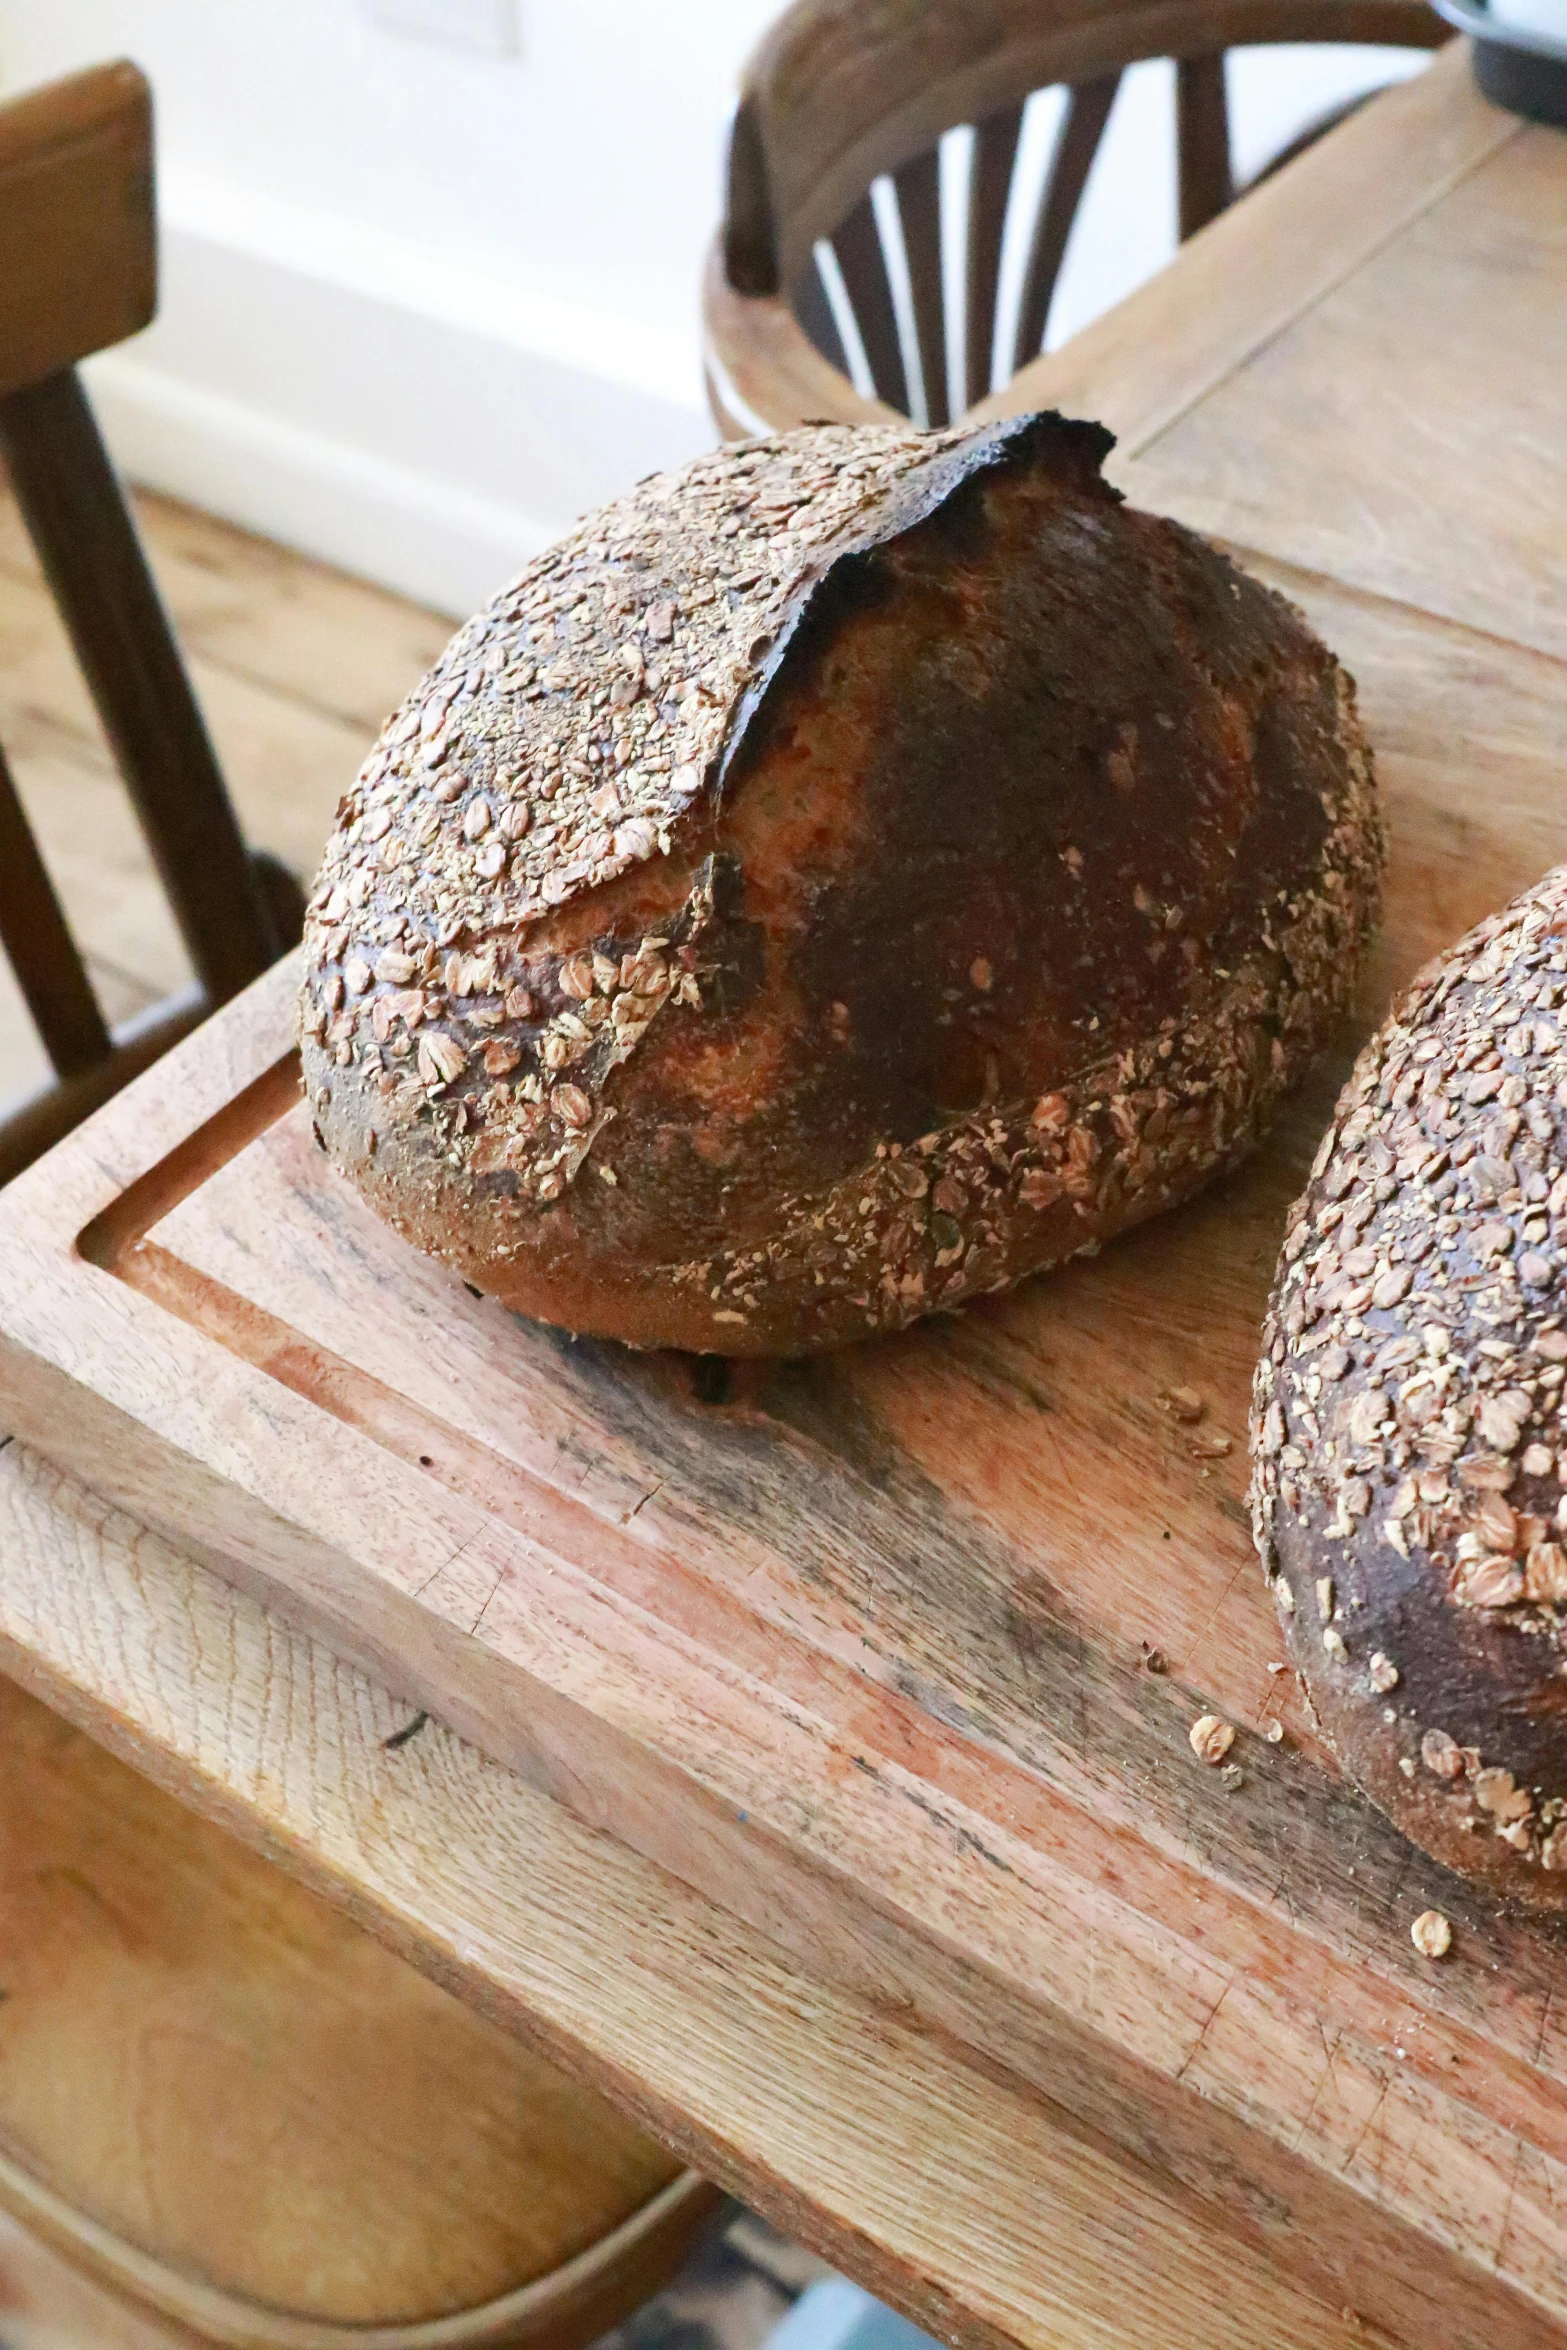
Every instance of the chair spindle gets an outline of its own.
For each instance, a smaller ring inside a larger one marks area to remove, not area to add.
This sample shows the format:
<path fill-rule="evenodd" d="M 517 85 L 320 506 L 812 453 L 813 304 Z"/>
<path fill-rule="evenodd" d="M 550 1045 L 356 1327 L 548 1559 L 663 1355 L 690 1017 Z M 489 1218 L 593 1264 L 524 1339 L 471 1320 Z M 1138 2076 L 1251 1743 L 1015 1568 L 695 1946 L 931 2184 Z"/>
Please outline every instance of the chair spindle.
<path fill-rule="evenodd" d="M 1176 60 L 1177 130 L 1180 238 L 1185 241 L 1227 208 L 1234 198 L 1225 60 L 1222 52 Z"/>
<path fill-rule="evenodd" d="M 77 1076 L 109 1057 L 112 1042 L 81 958 L 71 938 L 54 886 L 33 838 L 5 757 L 0 751 L 0 944 L 11 966 L 54 1071 L 63 1079 Z"/>
<path fill-rule="evenodd" d="M 856 205 L 832 240 L 859 331 L 866 359 L 878 397 L 907 415 L 910 404 L 892 285 L 872 197 L 869 191 Z"/>
<path fill-rule="evenodd" d="M 971 406 L 991 389 L 997 295 L 1003 238 L 1024 108 L 1021 102 L 996 112 L 976 127 L 970 175 L 966 268 L 965 331 L 966 399 Z"/>
<path fill-rule="evenodd" d="M 1100 148 L 1122 78 L 1119 71 L 1070 88 L 1037 215 L 1025 273 L 1009 375 L 1036 356 L 1043 346 L 1053 296 L 1086 182 Z"/>
<path fill-rule="evenodd" d="M 904 165 L 894 178 L 909 274 L 925 404 L 925 422 L 932 427 L 946 424 L 949 419 L 946 327 L 941 226 L 940 151 L 937 146 Z"/>
<path fill-rule="evenodd" d="M 819 263 L 813 253 L 797 286 L 791 306 L 797 320 L 814 348 L 843 375 L 850 375 L 850 364 L 833 310 L 827 296 Z"/>

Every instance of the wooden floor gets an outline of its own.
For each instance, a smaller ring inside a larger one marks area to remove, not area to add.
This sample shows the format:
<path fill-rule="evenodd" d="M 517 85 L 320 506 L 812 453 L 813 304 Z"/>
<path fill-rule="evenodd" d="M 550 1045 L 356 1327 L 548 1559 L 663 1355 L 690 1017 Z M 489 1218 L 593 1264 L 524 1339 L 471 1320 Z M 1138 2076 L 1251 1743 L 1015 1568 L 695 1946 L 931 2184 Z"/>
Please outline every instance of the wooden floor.
<path fill-rule="evenodd" d="M 387 713 L 436 657 L 452 630 L 450 621 L 166 499 L 140 495 L 135 502 L 147 547 L 249 839 L 276 851 L 308 882 L 337 804 Z M 13 503 L 0 483 L 0 739 L 111 1022 L 123 1019 L 180 983 L 188 969 L 128 805 Z M 0 956 L 0 1106 L 47 1075 L 46 1063 L 4 960 Z"/>

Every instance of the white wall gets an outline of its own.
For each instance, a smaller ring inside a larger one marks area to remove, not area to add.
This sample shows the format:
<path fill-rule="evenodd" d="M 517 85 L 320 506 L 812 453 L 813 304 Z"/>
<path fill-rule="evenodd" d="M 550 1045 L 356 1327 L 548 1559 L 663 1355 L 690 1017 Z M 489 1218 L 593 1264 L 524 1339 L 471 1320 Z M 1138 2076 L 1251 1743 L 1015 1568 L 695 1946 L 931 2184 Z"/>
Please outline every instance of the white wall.
<path fill-rule="evenodd" d="M 122 464 L 141 478 L 460 614 L 580 511 L 712 439 L 700 385 L 697 272 L 717 211 L 722 135 L 737 67 L 779 0 L 520 0 L 518 54 L 486 58 L 374 25 L 360 0 L 0 0 L 0 86 L 10 91 L 97 58 L 130 54 L 157 89 L 164 280 L 161 319 L 140 341 L 93 364 L 92 388 Z M 1129 78 L 1069 261 L 1059 309 L 1062 326 L 1080 324 L 1164 259 L 1173 238 L 1167 67 Z M 1403 61 L 1281 51 L 1236 61 L 1241 154 L 1264 151 L 1339 91 Z"/>
<path fill-rule="evenodd" d="M 136 474 L 454 610 L 466 610 L 583 507 L 710 441 L 695 326 L 699 257 L 715 216 L 722 133 L 737 65 L 772 9 L 756 0 L 524 0 L 518 56 L 492 60 L 379 29 L 350 0 L 0 0 L 0 84 L 11 90 L 95 59 L 127 53 L 148 70 L 157 91 L 164 271 L 163 314 L 146 338 L 96 367 L 93 387 L 123 462 Z"/>

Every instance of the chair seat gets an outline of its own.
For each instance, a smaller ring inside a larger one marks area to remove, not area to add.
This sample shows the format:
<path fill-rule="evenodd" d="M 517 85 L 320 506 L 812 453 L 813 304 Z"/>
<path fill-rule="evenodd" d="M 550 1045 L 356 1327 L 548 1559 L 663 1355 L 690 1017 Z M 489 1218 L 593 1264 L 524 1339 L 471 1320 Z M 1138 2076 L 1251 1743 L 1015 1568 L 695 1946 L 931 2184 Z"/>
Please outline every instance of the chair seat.
<path fill-rule="evenodd" d="M 172 1800 L 16 1687 L 0 1680 L 0 2200 L 80 2266 L 211 2340 L 327 2346 L 351 2330 L 354 2342 L 585 2341 L 655 2288 L 718 2199 L 607 2105 L 431 1982 L 281 1872 Z"/>

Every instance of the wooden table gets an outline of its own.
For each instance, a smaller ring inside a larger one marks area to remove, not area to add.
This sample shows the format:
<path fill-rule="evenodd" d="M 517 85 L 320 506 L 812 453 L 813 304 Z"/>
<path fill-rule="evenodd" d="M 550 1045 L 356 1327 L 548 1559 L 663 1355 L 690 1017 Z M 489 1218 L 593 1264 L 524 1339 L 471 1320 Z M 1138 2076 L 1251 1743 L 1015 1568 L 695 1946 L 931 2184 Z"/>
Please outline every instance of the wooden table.
<path fill-rule="evenodd" d="M 1341 2350 L 1370 2336 L 1447 2344 L 1567 2341 L 1567 2280 L 1550 2213 L 1567 2203 L 1567 2167 L 1534 2153 L 1498 2201 L 1466 2168 L 1464 2082 L 1435 2087 L 1394 2020 L 1370 2063 L 1325 2039 L 1319 2079 L 1239 2080 L 1226 2072 L 1225 1987 L 1176 2080 L 1231 2115 L 1269 2098 L 1304 2135 L 1330 2086 L 1349 2122 L 1341 2157 L 1370 2221 L 1400 2211 L 1417 2175 L 1434 2247 L 1466 2280 L 1458 2315 L 1430 2295 L 1414 2318 L 1370 2275 L 1359 2307 L 1341 2308 L 1329 2289 L 1338 2248 L 1285 2265 L 1262 2181 L 1197 2179 L 1087 2115 L 1063 2079 L 1058 2100 L 903 2000 L 814 1974 L 769 1935 L 551 1802 L 432 1722 L 392 1745 L 411 1708 L 14 1445 L 0 1453 L 0 1663 L 172 1788 L 326 1890 L 411 1958 L 605 2090 L 704 2169 L 935 2330 L 970 2343 Z M 1417 799 L 1427 816 L 1417 919 L 1399 927 L 1401 958 L 1451 937 L 1567 851 L 1567 542 L 1556 532 L 1567 465 L 1567 141 L 1485 108 L 1456 52 L 1367 112 L 1195 243 L 1145 292 L 1017 383 L 999 405 L 1055 404 L 1103 416 L 1123 434 L 1119 476 L 1131 492 L 1225 537 L 1304 606 L 1358 674 L 1394 833 Z M 1560 2074 L 1549 1999 L 1539 2012 L 1535 2066 Z M 1179 1670 L 1203 1682 L 1201 1627 Z"/>

